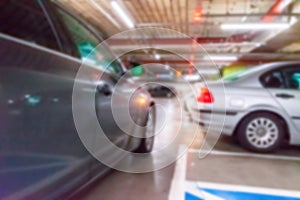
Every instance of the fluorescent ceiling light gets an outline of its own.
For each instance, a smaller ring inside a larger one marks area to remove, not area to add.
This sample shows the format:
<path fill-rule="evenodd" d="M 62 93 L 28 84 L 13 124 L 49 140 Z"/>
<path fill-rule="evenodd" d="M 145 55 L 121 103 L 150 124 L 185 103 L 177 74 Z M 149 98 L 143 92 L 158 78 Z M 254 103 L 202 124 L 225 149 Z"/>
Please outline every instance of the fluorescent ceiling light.
<path fill-rule="evenodd" d="M 159 60 L 161 58 L 159 54 L 155 54 L 154 56 L 156 60 Z"/>
<path fill-rule="evenodd" d="M 234 61 L 238 59 L 238 58 L 237 56 L 233 56 L 219 55 L 207 55 L 209 56 L 205 56 L 204 59 L 207 60 L 211 60 L 215 61 L 213 60 L 224 61 Z"/>
<path fill-rule="evenodd" d="M 243 30 L 262 30 L 279 29 L 285 29 L 290 27 L 292 25 L 289 23 L 235 23 L 237 24 L 231 23 L 233 24 L 223 24 L 221 25 L 221 29 L 226 30 L 234 30 L 238 29 Z"/>
<path fill-rule="evenodd" d="M 134 26 L 133 22 L 131 20 L 127 15 L 123 9 L 121 7 L 116 1 L 111 1 L 111 4 L 114 9 L 115 9 L 115 14 L 116 12 L 119 16 L 122 21 L 123 19 L 123 21 L 129 28 L 133 28 Z"/>
<path fill-rule="evenodd" d="M 93 0 L 89 0 L 90 3 L 99 11 L 114 24 L 117 28 L 121 28 L 119 24 L 120 23 L 117 23 L 115 19 L 112 18 L 110 14 L 105 11 L 100 5 Z"/>
<path fill-rule="evenodd" d="M 241 21 L 244 22 L 247 20 L 247 16 L 243 16 L 245 17 L 242 17 Z"/>
<path fill-rule="evenodd" d="M 293 16 L 292 18 L 291 16 L 290 25 L 291 25 L 295 24 L 298 20 L 297 17 Z"/>
<path fill-rule="evenodd" d="M 222 43 L 212 43 L 202 44 L 203 47 L 210 47 L 215 46 L 220 47 L 232 45 L 233 46 L 252 46 L 250 45 L 254 46 L 261 45 L 261 43 L 259 42 L 224 42 Z"/>
<path fill-rule="evenodd" d="M 286 23 L 265 23 L 261 22 L 257 23 L 239 23 L 223 24 L 221 25 L 221 29 L 226 30 L 237 30 L 235 29 L 244 30 L 263 30 L 282 29 L 286 29 L 295 24 L 298 20 L 295 16 L 291 17 L 291 18 L 290 22 Z"/>

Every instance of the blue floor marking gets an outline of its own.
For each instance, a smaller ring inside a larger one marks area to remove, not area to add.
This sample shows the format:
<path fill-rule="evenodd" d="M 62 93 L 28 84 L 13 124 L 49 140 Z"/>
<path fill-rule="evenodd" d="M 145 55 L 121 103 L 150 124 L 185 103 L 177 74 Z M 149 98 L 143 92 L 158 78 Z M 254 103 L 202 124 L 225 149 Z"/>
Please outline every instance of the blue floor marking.
<path fill-rule="evenodd" d="M 286 190 L 267 188 L 259 188 L 248 186 L 231 185 L 211 183 L 188 181 L 186 181 L 185 188 L 185 200 L 205 200 L 205 198 L 211 199 L 212 198 L 227 200 L 300 200 L 300 191 L 290 190 L 292 191 Z"/>
<path fill-rule="evenodd" d="M 294 197 L 281 196 L 264 194 L 253 193 L 245 192 L 227 191 L 223 190 L 211 189 L 201 189 L 204 191 L 224 199 L 229 200 L 241 200 L 239 199 L 248 200 L 258 200 L 256 199 L 263 200 L 300 200 L 300 198 Z"/>
<path fill-rule="evenodd" d="M 185 200 L 203 200 L 203 198 L 198 197 L 188 192 L 185 192 Z"/>

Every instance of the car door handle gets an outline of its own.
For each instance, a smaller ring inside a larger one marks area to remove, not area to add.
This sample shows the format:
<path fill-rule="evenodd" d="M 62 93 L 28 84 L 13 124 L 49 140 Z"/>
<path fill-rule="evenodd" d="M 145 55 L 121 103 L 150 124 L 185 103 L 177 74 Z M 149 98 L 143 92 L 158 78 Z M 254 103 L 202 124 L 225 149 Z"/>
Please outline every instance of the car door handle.
<path fill-rule="evenodd" d="M 278 94 L 276 94 L 276 97 L 282 98 L 286 99 L 292 98 L 296 97 L 293 95 L 282 93 Z"/>
<path fill-rule="evenodd" d="M 104 96 L 108 96 L 112 94 L 112 90 L 110 86 L 111 85 L 105 84 L 107 83 L 101 83 L 103 84 L 99 84 L 97 87 L 97 91 L 100 93 L 106 95 Z"/>

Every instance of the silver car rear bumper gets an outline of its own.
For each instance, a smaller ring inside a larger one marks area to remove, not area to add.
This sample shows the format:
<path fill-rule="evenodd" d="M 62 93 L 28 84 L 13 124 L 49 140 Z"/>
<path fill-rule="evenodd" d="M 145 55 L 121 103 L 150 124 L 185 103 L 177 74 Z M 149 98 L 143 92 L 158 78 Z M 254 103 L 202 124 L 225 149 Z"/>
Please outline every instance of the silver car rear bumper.
<path fill-rule="evenodd" d="M 191 119 L 196 122 L 204 128 L 204 131 L 209 132 L 213 131 L 214 132 L 222 132 L 222 134 L 232 136 L 238 123 L 238 122 L 241 118 L 241 113 L 228 111 L 225 113 L 208 110 L 191 109 L 190 112 Z"/>

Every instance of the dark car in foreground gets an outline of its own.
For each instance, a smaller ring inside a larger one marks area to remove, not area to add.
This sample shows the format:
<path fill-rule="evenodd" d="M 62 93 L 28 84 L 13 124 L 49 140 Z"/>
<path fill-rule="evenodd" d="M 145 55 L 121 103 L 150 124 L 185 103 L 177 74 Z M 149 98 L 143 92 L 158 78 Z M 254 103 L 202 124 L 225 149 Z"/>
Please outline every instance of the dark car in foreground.
<path fill-rule="evenodd" d="M 78 136 L 72 113 L 72 94 L 77 72 L 82 65 L 93 74 L 102 74 L 101 81 L 95 78 L 84 85 L 84 92 L 95 92 L 95 108 L 100 125 L 111 142 L 120 148 L 129 151 L 142 153 L 151 151 L 153 143 L 153 137 L 142 138 L 149 131 L 154 131 L 155 107 L 150 95 L 147 91 L 140 89 L 136 90 L 131 98 L 143 98 L 143 106 L 133 101 L 128 105 L 121 105 L 128 108 L 132 114 L 132 120 L 143 126 L 148 125 L 146 129 L 141 129 L 140 138 L 133 137 L 125 133 L 115 122 L 112 110 L 124 109 L 118 105 L 114 107 L 111 102 L 117 82 L 124 73 L 124 69 L 104 43 L 98 50 L 93 61 L 91 50 L 103 41 L 99 33 L 88 24 L 54 1 L 16 0 L 1 1 L 0 12 L 0 134 L 0 199 L 66 199 L 103 174 L 108 168 L 90 155 Z M 130 93 L 130 88 L 136 88 L 134 81 L 124 79 L 120 86 L 122 95 L 115 95 L 121 103 Z M 121 124 L 131 124 L 128 118 L 121 118 Z M 115 61 L 108 64 L 108 68 L 102 68 L 110 58 Z M 86 103 L 82 102 L 81 109 L 85 109 Z M 97 87 L 96 91 L 90 90 Z M 84 82 L 88 80 L 76 80 Z M 88 120 L 85 125 L 89 126 Z"/>

